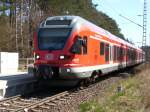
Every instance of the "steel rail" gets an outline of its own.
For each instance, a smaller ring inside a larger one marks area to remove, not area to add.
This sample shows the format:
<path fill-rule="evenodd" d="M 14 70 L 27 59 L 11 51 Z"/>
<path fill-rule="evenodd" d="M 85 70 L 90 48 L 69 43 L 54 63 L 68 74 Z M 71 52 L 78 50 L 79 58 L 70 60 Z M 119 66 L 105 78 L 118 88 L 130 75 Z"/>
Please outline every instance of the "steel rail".
<path fill-rule="evenodd" d="M 50 97 L 47 97 L 47 98 L 40 101 L 27 106 L 21 108 L 13 111 L 12 112 L 26 111 L 28 111 L 30 109 L 34 108 L 41 105 L 45 103 L 55 101 L 53 100 L 58 99 L 67 95 L 69 95 L 69 92 L 67 91 L 60 93 Z M 50 103 L 49 105 L 51 105 Z M 53 106 L 53 103 L 52 104 Z"/>
<path fill-rule="evenodd" d="M 18 98 L 22 97 L 20 96 L 22 95 L 18 95 L 11 97 L 2 99 L 1 101 L 0 99 L 0 104 L 4 102 L 8 101 Z"/>

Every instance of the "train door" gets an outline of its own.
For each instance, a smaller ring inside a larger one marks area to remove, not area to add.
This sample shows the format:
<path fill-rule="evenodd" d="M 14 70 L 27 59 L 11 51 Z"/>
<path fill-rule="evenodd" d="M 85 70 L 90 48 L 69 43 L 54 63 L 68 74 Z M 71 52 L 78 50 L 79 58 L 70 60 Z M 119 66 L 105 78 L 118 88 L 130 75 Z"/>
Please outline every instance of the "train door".
<path fill-rule="evenodd" d="M 75 54 L 77 54 L 79 59 L 79 63 L 86 64 L 87 64 L 87 58 L 88 54 L 87 56 L 88 50 L 88 40 L 87 36 L 79 36 L 77 39 L 77 44 L 76 42 L 77 45 L 75 47 Z"/>
<path fill-rule="evenodd" d="M 110 58 L 110 64 L 113 64 L 113 45 L 111 43 L 110 48 L 110 54 L 109 52 Z"/>
<path fill-rule="evenodd" d="M 72 46 L 70 51 L 74 54 L 75 54 L 75 57 L 73 57 L 77 59 L 75 60 L 79 60 L 75 62 L 78 63 L 84 63 L 84 61 L 83 58 L 84 60 L 83 51 L 85 55 L 87 53 L 87 49 L 85 49 L 82 47 L 85 46 L 85 48 L 87 48 L 86 44 L 88 43 L 86 41 L 85 43 L 81 36 L 77 36 L 75 41 L 73 45 Z"/>
<path fill-rule="evenodd" d="M 119 52 L 118 50 L 119 54 L 119 68 L 123 68 L 124 66 L 124 62 L 123 64 L 124 60 L 124 47 L 122 43 L 120 47 L 119 48 Z"/>
<path fill-rule="evenodd" d="M 125 61 L 124 62 L 125 68 L 127 65 L 127 46 L 125 46 L 124 53 L 125 57 Z"/>
<path fill-rule="evenodd" d="M 88 43 L 88 37 L 84 35 L 82 39 L 82 57 L 81 55 L 82 59 L 83 62 L 81 63 L 85 64 L 89 63 L 90 60 L 88 58 L 88 46 L 89 48 Z"/>

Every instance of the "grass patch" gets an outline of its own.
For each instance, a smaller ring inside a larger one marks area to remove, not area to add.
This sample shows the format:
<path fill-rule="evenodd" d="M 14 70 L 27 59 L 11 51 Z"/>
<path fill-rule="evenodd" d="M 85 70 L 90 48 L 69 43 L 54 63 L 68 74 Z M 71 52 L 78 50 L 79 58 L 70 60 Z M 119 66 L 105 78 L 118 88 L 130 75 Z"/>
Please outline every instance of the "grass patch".
<path fill-rule="evenodd" d="M 96 98 L 91 101 L 84 103 L 80 105 L 80 112 L 150 112 L 150 93 L 149 95 L 150 89 L 150 70 L 148 69 L 146 70 L 145 70 L 141 73 L 132 77 L 128 78 L 127 80 L 123 80 L 118 83 L 113 85 L 105 90 L 105 92 Z M 119 93 L 117 90 L 118 86 L 122 87 L 122 89 Z"/>
<path fill-rule="evenodd" d="M 101 105 L 97 105 L 97 101 L 93 101 L 95 100 L 88 102 L 87 102 L 80 105 L 80 112 L 105 112 L 105 110 Z"/>

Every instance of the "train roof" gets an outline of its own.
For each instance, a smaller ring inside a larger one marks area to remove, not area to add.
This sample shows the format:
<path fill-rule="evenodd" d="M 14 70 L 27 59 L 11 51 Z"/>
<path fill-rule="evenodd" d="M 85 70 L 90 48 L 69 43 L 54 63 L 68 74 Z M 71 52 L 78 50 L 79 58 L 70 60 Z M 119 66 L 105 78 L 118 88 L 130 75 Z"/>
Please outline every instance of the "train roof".
<path fill-rule="evenodd" d="M 65 16 L 58 16 L 48 17 L 45 21 L 41 23 L 40 27 L 47 27 L 51 26 L 54 27 L 58 25 L 59 27 L 61 26 L 66 27 L 64 26 L 68 27 L 72 27 L 75 26 L 73 25 L 77 23 L 80 24 L 84 24 L 89 26 L 93 28 L 90 29 L 97 33 L 101 35 L 103 35 L 112 40 L 119 42 L 128 46 L 132 48 L 134 48 L 141 51 L 141 49 L 137 47 L 136 46 L 131 44 L 124 40 L 112 34 L 106 30 L 105 30 L 102 28 L 94 24 L 89 21 L 88 21 L 81 17 L 77 16 L 67 15 L 63 15 Z M 60 23 L 57 21 L 61 21 L 61 25 L 57 24 Z M 55 21 L 54 23 L 51 21 Z"/>

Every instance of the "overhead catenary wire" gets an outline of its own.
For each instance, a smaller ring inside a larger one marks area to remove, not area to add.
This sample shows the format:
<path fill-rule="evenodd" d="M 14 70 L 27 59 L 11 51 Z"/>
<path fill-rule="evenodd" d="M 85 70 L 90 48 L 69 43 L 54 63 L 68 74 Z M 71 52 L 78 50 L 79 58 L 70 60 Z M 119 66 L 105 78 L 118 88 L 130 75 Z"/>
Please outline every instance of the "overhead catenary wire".
<path fill-rule="evenodd" d="M 118 13 L 118 9 L 117 11 L 114 7 L 111 6 L 107 0 L 105 0 L 105 4 L 106 2 L 109 9 L 110 9 L 116 14 L 120 17 L 123 18 L 136 25 L 143 28 L 143 26 L 139 24 L 128 18 L 124 15 L 119 12 Z"/>
<path fill-rule="evenodd" d="M 146 43 L 146 34 L 147 20 L 146 15 L 147 17 L 147 12 L 146 14 L 147 8 L 146 10 L 147 6 L 146 8 L 147 4 L 146 0 L 144 0 L 144 5 L 143 16 L 142 14 L 143 18 L 143 25 L 140 24 L 134 21 L 129 18 L 127 17 L 129 16 L 125 16 L 122 14 L 117 10 L 113 7 L 111 6 L 113 5 L 108 4 L 110 3 L 106 1 L 108 0 L 105 0 L 106 5 L 107 3 L 107 8 L 109 8 L 112 12 L 116 14 L 120 17 L 125 19 L 130 22 L 141 28 L 143 28 L 143 31 L 142 42 L 141 42 L 143 47 L 143 44 L 145 47 Z M 102 2 L 101 3 L 102 5 Z"/>
<path fill-rule="evenodd" d="M 119 16 L 120 16 L 125 19 L 131 22 L 132 23 L 134 23 L 135 25 L 139 25 L 138 26 L 143 28 L 143 26 L 139 24 L 128 18 L 120 14 Z"/>

